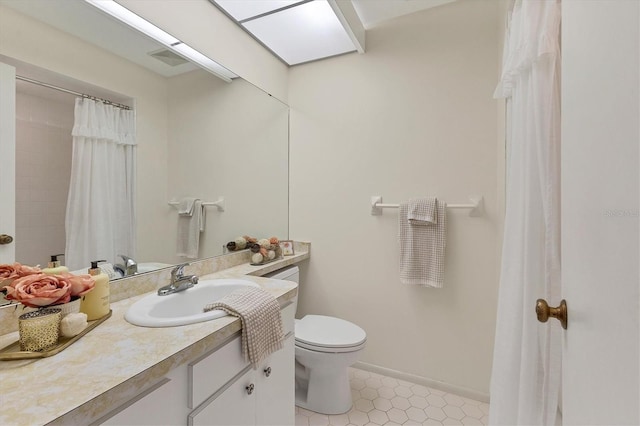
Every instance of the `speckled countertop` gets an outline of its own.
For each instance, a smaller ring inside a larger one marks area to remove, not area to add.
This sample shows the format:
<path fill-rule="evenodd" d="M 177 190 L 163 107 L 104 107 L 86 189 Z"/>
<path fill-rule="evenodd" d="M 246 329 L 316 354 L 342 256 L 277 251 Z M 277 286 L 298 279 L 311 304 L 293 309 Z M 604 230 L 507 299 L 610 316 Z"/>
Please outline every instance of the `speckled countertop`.
<path fill-rule="evenodd" d="M 51 357 L 34 360 L 0 361 L 0 425 L 87 424 L 137 395 L 144 384 L 157 380 L 174 368 L 211 350 L 241 329 L 240 320 L 229 316 L 206 322 L 177 327 L 157 328 L 138 327 L 125 322 L 124 315 L 128 307 L 144 295 L 138 295 L 111 304 L 112 317 L 107 320 L 65 350 Z M 242 278 L 256 282 L 276 297 L 282 306 L 297 296 L 296 283 L 257 277 L 287 265 L 297 263 L 309 257 L 308 251 L 258 268 L 245 263 L 202 276 L 202 278 Z M 18 339 L 18 332 L 0 335 L 0 347 L 5 347 Z"/>

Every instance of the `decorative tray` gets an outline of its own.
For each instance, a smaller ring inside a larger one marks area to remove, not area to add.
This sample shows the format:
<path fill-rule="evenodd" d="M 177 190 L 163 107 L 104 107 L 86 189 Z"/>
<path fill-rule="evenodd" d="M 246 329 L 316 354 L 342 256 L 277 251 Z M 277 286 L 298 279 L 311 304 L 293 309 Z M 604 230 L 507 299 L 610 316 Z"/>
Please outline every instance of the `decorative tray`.
<path fill-rule="evenodd" d="M 250 265 L 255 266 L 260 266 L 275 262 L 276 261 L 284 259 L 281 257 L 276 257 L 276 258 L 269 260 L 263 260 L 263 261 L 259 263 L 255 263 L 251 262 Z"/>
<path fill-rule="evenodd" d="M 62 351 L 78 340 L 113 315 L 111 309 L 108 314 L 94 321 L 90 321 L 85 329 L 77 335 L 73 337 L 60 337 L 56 346 L 48 350 L 40 352 L 25 351 L 21 351 L 19 340 L 1 349 L 0 350 L 0 360 L 14 360 L 27 359 L 42 358 L 52 356 Z"/>

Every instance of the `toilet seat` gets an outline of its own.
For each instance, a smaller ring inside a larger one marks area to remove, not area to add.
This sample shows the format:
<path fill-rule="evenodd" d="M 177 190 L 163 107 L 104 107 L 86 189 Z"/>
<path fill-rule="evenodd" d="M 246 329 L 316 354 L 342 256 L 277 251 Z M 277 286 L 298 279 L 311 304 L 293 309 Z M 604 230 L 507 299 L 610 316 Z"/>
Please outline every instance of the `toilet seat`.
<path fill-rule="evenodd" d="M 295 344 L 299 347 L 318 352 L 334 353 L 343 352 L 352 352 L 360 350 L 365 346 L 366 340 L 366 334 L 364 330 L 358 326 L 345 320 L 333 317 L 317 315 L 308 315 L 300 320 L 295 320 Z"/>

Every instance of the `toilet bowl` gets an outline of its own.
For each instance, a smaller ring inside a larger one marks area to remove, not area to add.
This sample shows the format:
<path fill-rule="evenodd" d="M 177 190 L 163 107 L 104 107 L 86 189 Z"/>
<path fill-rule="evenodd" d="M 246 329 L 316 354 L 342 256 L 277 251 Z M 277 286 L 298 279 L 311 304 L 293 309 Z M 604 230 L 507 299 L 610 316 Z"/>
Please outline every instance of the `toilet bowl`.
<path fill-rule="evenodd" d="M 366 333 L 358 326 L 342 319 L 332 317 L 316 315 L 308 315 L 300 320 L 296 320 L 295 332 L 296 388 L 296 405 L 309 410 L 324 414 L 341 414 L 349 411 L 352 405 L 352 401 L 347 368 L 357 361 L 366 343 Z"/>
<path fill-rule="evenodd" d="M 362 328 L 348 321 L 333 317 L 317 315 L 308 315 L 295 322 L 295 402 L 297 406 L 323 414 L 340 414 L 348 412 L 352 406 L 352 400 L 347 368 L 357 361 L 366 343 L 366 333 Z M 299 268 L 294 266 L 266 275 L 271 278 L 293 281 L 299 284 Z"/>

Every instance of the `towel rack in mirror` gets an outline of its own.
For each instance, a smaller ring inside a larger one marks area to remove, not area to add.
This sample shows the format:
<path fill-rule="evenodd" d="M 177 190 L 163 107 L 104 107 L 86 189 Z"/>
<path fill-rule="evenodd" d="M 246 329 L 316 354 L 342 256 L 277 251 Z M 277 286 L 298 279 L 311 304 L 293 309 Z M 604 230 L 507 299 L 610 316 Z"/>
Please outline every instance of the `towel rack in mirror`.
<path fill-rule="evenodd" d="M 225 210 L 225 201 L 224 197 L 220 197 L 217 201 L 213 202 L 202 202 L 203 207 L 204 206 L 216 206 L 219 212 L 224 212 Z M 174 206 L 178 206 L 180 202 L 178 201 L 173 200 L 168 202 L 168 204 Z"/>
<path fill-rule="evenodd" d="M 466 204 L 447 204 L 447 208 L 456 209 L 470 209 L 469 216 L 474 217 L 481 217 L 484 213 L 484 200 L 482 195 L 475 195 L 473 196 L 469 196 L 470 203 Z M 386 204 L 382 203 L 382 196 L 371 196 L 371 215 L 382 215 L 382 208 L 399 208 L 399 204 Z"/>

